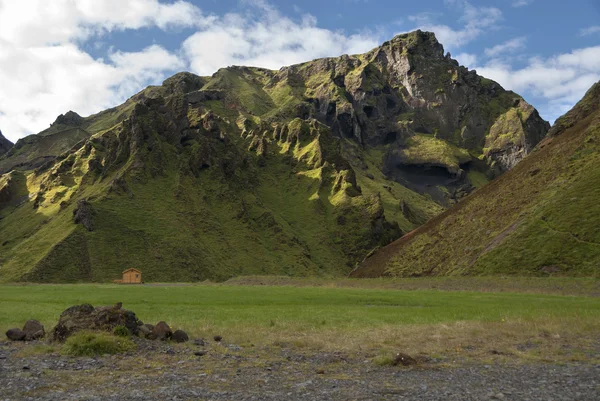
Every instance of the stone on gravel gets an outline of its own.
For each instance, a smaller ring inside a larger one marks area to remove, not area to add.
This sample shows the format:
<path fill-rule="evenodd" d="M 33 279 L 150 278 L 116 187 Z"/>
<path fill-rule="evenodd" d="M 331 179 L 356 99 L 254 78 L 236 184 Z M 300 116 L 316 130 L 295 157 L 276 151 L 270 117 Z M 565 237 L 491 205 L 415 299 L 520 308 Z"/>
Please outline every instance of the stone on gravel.
<path fill-rule="evenodd" d="M 203 356 L 207 354 L 208 352 L 204 350 L 202 351 L 200 351 L 194 352 L 194 355 L 199 356 Z"/>
<path fill-rule="evenodd" d="M 26 334 L 25 341 L 30 341 L 37 340 L 43 338 L 45 334 L 45 330 L 43 325 L 39 321 L 35 320 L 28 320 L 25 324 L 22 331 Z"/>
<path fill-rule="evenodd" d="M 94 308 L 91 304 L 84 304 L 71 307 L 64 311 L 61 315 L 58 323 L 52 331 L 52 340 L 63 342 L 70 336 L 76 332 L 84 330 L 99 331 L 107 331 L 112 332 L 116 326 L 124 326 L 129 330 L 132 335 L 137 335 L 139 329 L 138 320 L 134 312 L 122 309 L 117 304 L 113 306 L 103 306 Z"/>
<path fill-rule="evenodd" d="M 189 339 L 187 333 L 182 330 L 176 330 L 172 335 L 171 340 L 172 338 L 172 341 L 179 343 L 187 342 Z"/>
<path fill-rule="evenodd" d="M 201 339 L 196 339 L 194 340 L 194 344 L 198 346 L 205 346 L 206 344 L 204 339 L 200 338 Z"/>
<path fill-rule="evenodd" d="M 150 329 L 145 325 L 143 325 L 139 327 L 138 337 L 145 338 L 151 333 L 151 329 Z"/>
<path fill-rule="evenodd" d="M 407 366 L 416 365 L 417 361 L 415 359 L 408 355 L 403 353 L 397 353 L 397 354 L 393 363 L 394 366 L 400 365 Z"/>
<path fill-rule="evenodd" d="M 162 341 L 166 341 L 172 337 L 173 333 L 170 327 L 166 322 L 162 321 L 161 321 L 153 328 L 149 338 L 152 339 L 158 339 Z"/>
<path fill-rule="evenodd" d="M 6 332 L 6 336 L 9 340 L 14 341 L 24 341 L 26 337 L 26 333 L 21 330 L 17 328 L 12 328 L 14 329 L 10 329 Z"/>

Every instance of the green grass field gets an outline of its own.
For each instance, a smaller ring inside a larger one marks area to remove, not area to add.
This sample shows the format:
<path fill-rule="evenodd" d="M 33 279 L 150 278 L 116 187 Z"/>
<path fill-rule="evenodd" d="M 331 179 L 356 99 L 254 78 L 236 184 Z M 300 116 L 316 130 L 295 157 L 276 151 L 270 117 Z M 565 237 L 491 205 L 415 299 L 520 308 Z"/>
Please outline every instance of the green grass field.
<path fill-rule="evenodd" d="M 318 287 L 213 285 L 176 286 L 62 285 L 14 285 L 0 286 L 0 330 L 21 326 L 28 318 L 38 319 L 49 329 L 55 324 L 61 312 L 68 307 L 77 304 L 109 305 L 121 301 L 126 309 L 133 310 L 143 322 L 154 323 L 163 319 L 174 327 L 186 330 L 193 337 L 211 338 L 219 333 L 227 342 L 270 346 L 286 344 L 313 349 L 367 350 L 402 349 L 417 353 L 454 353 L 464 348 L 479 350 L 483 353 L 500 348 L 514 351 L 525 342 L 536 344 L 533 351 L 543 358 L 563 347 L 565 342 L 577 350 L 566 354 L 579 360 L 597 341 L 597 333 L 600 328 L 600 297 L 462 291 L 408 290 Z"/>

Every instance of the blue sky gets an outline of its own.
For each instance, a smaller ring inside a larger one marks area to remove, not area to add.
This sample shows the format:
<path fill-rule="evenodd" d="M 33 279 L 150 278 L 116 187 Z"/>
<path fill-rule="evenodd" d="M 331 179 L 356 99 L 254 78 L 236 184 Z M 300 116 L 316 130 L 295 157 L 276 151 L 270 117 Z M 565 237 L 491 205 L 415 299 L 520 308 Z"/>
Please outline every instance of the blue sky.
<path fill-rule="evenodd" d="M 499 0 L 495 1 L 443 0 L 400 1 L 382 0 L 277 1 L 273 0 L 52 0 L 0 0 L 0 129 L 11 141 L 42 130 L 60 114 L 72 109 L 85 116 L 116 105 L 150 84 L 158 84 L 177 71 L 187 70 L 203 75 L 210 75 L 219 68 L 235 64 L 275 68 L 320 57 L 367 51 L 397 34 L 418 28 L 434 31 L 440 42 L 463 64 L 521 94 L 551 122 L 571 107 L 600 76 L 600 0 L 572 0 L 567 3 L 557 0 Z"/>

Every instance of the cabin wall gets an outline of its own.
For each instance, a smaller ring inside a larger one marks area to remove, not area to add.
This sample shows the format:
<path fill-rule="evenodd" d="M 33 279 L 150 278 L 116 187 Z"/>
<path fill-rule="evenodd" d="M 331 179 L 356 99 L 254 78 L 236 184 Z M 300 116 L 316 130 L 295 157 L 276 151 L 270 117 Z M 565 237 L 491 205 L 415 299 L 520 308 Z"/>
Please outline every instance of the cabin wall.
<path fill-rule="evenodd" d="M 123 283 L 141 283 L 141 273 L 133 272 L 127 272 L 123 274 Z M 137 279 L 136 275 L 138 275 Z"/>

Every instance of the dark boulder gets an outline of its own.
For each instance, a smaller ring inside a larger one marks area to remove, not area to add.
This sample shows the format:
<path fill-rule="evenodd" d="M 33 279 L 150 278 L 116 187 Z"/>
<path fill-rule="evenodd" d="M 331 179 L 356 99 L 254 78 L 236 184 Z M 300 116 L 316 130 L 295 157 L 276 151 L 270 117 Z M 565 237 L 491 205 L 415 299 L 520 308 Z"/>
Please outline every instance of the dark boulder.
<path fill-rule="evenodd" d="M 25 340 L 28 341 L 38 340 L 44 337 L 45 333 L 44 327 L 39 321 L 35 320 L 28 320 L 25 324 L 22 331 L 26 334 Z"/>
<path fill-rule="evenodd" d="M 68 308 L 62 313 L 57 324 L 52 331 L 52 339 L 56 341 L 64 341 L 71 335 L 76 332 L 84 330 L 112 332 L 116 326 L 124 326 L 129 330 L 132 335 L 137 335 L 139 329 L 138 320 L 134 312 L 126 310 L 120 308 L 118 304 L 114 306 L 104 306 L 95 308 L 89 304 L 84 304 Z"/>
<path fill-rule="evenodd" d="M 394 366 L 400 365 L 407 366 L 416 365 L 417 361 L 412 357 L 406 354 L 402 353 L 397 353 L 393 363 Z"/>
<path fill-rule="evenodd" d="M 26 333 L 21 330 L 17 328 L 12 328 L 14 329 L 9 329 L 6 333 L 7 338 L 12 341 L 24 341 L 26 337 Z"/>
<path fill-rule="evenodd" d="M 178 343 L 181 343 L 189 341 L 189 337 L 188 337 L 187 333 L 182 330 L 176 330 L 172 335 L 171 340 Z"/>
<path fill-rule="evenodd" d="M 95 212 L 93 208 L 91 203 L 84 199 L 80 199 L 77 203 L 77 208 L 73 211 L 74 221 L 75 224 L 81 224 L 89 231 L 94 231 L 94 220 Z"/>
<path fill-rule="evenodd" d="M 162 341 L 166 341 L 172 337 L 173 333 L 170 327 L 166 322 L 162 321 L 155 326 L 154 327 L 148 338 L 153 339 L 158 339 Z"/>

